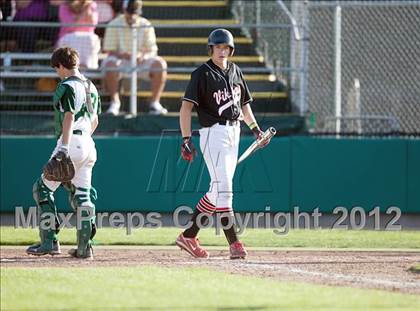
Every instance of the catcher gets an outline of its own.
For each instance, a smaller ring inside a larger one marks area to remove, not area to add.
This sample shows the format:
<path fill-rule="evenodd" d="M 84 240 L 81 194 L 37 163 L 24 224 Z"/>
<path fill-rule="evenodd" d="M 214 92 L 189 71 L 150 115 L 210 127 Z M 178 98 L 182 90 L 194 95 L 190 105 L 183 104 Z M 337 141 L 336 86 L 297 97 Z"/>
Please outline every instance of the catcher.
<path fill-rule="evenodd" d="M 93 259 L 91 240 L 96 233 L 95 222 L 95 209 L 96 191 L 91 185 L 92 170 L 97 158 L 94 140 L 91 136 L 98 125 L 98 115 L 101 109 L 100 100 L 96 87 L 79 72 L 79 56 L 76 50 L 68 47 L 61 47 L 54 51 L 51 58 L 51 65 L 56 71 L 61 80 L 54 94 L 53 103 L 55 118 L 55 133 L 58 141 L 50 159 L 44 167 L 42 175 L 35 183 L 33 187 L 33 196 L 39 210 L 40 222 L 40 243 L 29 247 L 26 252 L 33 255 L 60 254 L 60 246 L 57 237 L 59 226 L 57 211 L 54 200 L 54 192 L 62 183 L 69 192 L 70 204 L 78 216 L 77 227 L 77 249 L 70 250 L 69 254 L 78 258 Z"/>

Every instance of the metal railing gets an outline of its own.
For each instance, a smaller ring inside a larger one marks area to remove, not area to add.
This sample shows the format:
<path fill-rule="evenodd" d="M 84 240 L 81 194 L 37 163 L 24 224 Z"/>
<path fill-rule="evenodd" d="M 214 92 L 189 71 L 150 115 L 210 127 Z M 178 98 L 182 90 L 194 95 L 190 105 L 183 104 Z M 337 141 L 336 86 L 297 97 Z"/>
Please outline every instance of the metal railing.
<path fill-rule="evenodd" d="M 266 69 L 240 66 L 244 72 L 263 71 L 274 74 L 277 80 L 286 85 L 295 112 L 307 117 L 309 131 L 316 133 L 354 134 L 361 135 L 394 133 L 420 135 L 420 46 L 420 1 L 302 1 L 258 0 L 252 1 L 232 0 L 229 5 L 236 20 L 217 24 L 200 24 L 198 20 L 190 24 L 184 24 L 180 21 L 153 24 L 156 29 L 168 29 L 173 28 L 191 30 L 223 27 L 235 30 L 239 29 L 253 42 L 253 46 L 264 60 Z M 26 76 L 41 74 L 51 75 L 52 71 L 12 66 L 9 59 L 22 57 L 20 54 L 2 53 L 0 57 L 4 60 L 2 71 L 3 77 Z M 63 26 L 58 23 L 12 23 L 0 22 L 1 31 L 8 27 L 40 27 L 51 29 Z M 168 72 L 190 72 L 196 67 L 170 66 Z M 139 68 L 133 66 L 124 70 L 135 78 Z M 93 69 L 86 74 L 99 77 L 101 72 Z M 47 58 L 47 53 L 33 57 Z M 135 94 L 135 85 L 132 84 L 131 94 Z M 96 25 L 99 29 L 109 25 Z"/>
<path fill-rule="evenodd" d="M 48 65 L 48 61 L 54 48 L 54 41 L 46 49 L 37 53 L 5 52 L 0 54 L 0 58 L 3 62 L 1 69 L 1 74 L 2 78 L 29 78 L 56 77 L 55 73 Z M 249 22 L 242 23 L 237 21 L 232 21 L 232 23 L 224 24 L 184 24 L 181 22 L 175 22 L 159 24 L 153 24 L 154 29 L 208 29 L 210 33 L 213 28 L 223 27 L 235 30 L 235 29 L 278 30 L 288 29 L 291 26 L 287 24 L 271 23 L 261 23 L 257 25 Z M 1 31 L 7 33 L 9 29 L 22 28 L 20 29 L 39 28 L 43 33 L 53 32 L 57 32 L 59 27 L 68 27 L 77 26 L 74 24 L 64 24 L 49 22 L 0 22 Z M 134 116 L 137 112 L 137 76 L 140 70 L 134 58 L 133 57 L 131 67 L 118 69 L 127 74 L 130 74 L 131 83 L 130 92 L 130 111 Z M 272 74 L 282 72 L 287 72 L 290 68 L 277 68 L 275 73 L 271 67 L 260 68 L 262 67 L 241 66 L 242 71 L 246 73 L 262 72 Z M 196 65 L 190 67 L 184 66 L 171 66 L 167 69 L 168 73 L 191 73 L 196 67 Z M 116 70 L 114 69 L 105 69 L 84 69 L 83 72 L 87 77 L 94 78 L 100 78 L 103 74 L 105 70 Z M 13 63 L 17 60 L 38 61 L 45 65 L 37 64 L 23 64 L 17 65 Z M 102 28 L 117 27 L 117 26 L 98 24 L 95 28 Z M 103 60 L 107 55 L 101 52 L 98 56 L 99 61 Z M 135 47 L 137 47 L 133 39 L 132 50 L 132 55 L 136 55 Z M 139 28 L 131 28 L 134 39 Z M 206 57 L 204 48 L 201 56 Z M 150 26 L 141 26 L 145 28 Z M 94 26 L 92 25 L 83 25 L 86 26 Z"/>

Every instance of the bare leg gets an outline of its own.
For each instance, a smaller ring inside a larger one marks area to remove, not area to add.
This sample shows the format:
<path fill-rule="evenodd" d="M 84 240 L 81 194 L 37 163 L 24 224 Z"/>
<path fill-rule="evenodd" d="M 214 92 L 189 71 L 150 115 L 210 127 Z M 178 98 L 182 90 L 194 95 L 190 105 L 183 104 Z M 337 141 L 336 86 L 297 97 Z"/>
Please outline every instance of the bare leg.
<path fill-rule="evenodd" d="M 163 58 L 159 57 L 158 57 L 155 62 L 151 65 L 151 71 L 150 75 L 151 81 L 151 90 L 152 94 L 151 99 L 151 103 L 158 102 L 159 102 L 166 82 L 167 76 L 167 70 L 166 72 L 167 66 L 166 62 Z"/>
<path fill-rule="evenodd" d="M 120 100 L 118 92 L 119 85 L 120 73 L 117 71 L 107 71 L 105 74 L 105 86 L 110 95 L 111 101 L 112 102 L 120 103 Z M 107 68 L 115 68 L 118 66 L 113 62 L 109 62 L 106 67 Z"/>

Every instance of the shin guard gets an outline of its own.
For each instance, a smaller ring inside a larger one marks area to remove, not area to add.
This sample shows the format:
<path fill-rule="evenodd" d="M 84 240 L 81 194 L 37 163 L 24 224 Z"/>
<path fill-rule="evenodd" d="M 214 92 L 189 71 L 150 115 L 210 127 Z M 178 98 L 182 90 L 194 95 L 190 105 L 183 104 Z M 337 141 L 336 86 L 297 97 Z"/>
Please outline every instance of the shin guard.
<path fill-rule="evenodd" d="M 76 208 L 78 220 L 77 221 L 77 256 L 83 257 L 86 253 L 92 242 L 91 238 L 92 239 L 96 232 L 95 219 L 95 202 L 97 198 L 96 190 L 94 188 L 88 189 L 79 187 L 75 187 L 74 196 L 72 199 L 72 201 Z"/>
<path fill-rule="evenodd" d="M 33 185 L 33 197 L 36 203 L 38 210 L 40 221 L 39 231 L 40 235 L 41 243 L 41 247 L 47 250 L 53 250 L 53 241 L 56 240 L 56 235 L 59 230 L 59 225 L 57 211 L 54 199 L 53 193 L 44 183 L 40 177 Z M 48 218 L 52 220 L 48 223 Z"/>

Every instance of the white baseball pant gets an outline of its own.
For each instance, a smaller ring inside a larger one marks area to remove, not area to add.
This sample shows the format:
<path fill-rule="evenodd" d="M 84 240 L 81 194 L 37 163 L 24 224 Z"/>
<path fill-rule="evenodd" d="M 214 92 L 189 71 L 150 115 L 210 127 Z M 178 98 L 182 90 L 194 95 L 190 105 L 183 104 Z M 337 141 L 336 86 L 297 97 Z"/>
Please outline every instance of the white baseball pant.
<path fill-rule="evenodd" d="M 226 125 L 221 125 L 217 123 L 210 127 L 200 129 L 200 147 L 211 179 L 209 189 L 205 196 L 198 203 L 197 208 L 202 212 L 210 214 L 214 212 L 226 212 L 233 213 L 232 205 L 233 197 L 233 179 L 237 163 L 239 142 L 240 138 L 240 126 L 238 121 L 236 125 L 232 126 Z"/>

